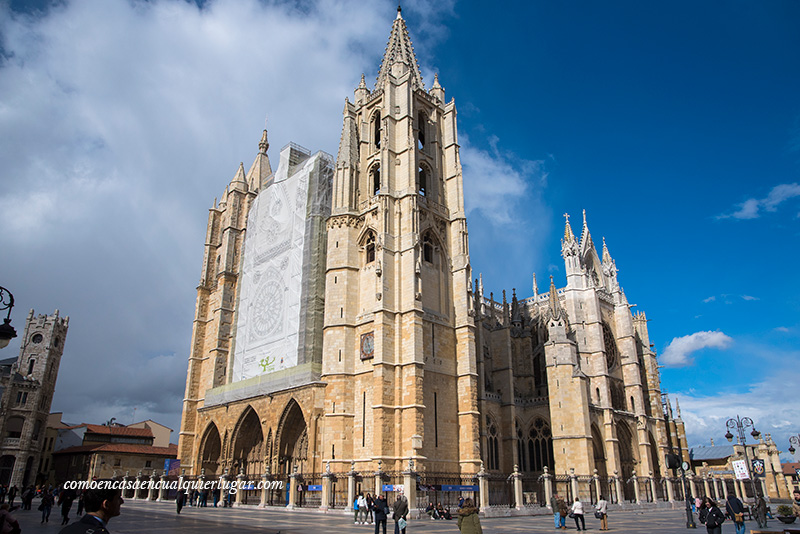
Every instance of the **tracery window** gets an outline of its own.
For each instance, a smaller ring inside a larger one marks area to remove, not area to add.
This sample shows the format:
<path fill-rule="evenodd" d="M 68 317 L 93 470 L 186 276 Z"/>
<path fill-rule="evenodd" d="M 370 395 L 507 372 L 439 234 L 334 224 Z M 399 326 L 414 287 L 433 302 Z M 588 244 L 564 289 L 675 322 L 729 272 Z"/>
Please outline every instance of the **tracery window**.
<path fill-rule="evenodd" d="M 418 115 L 418 147 L 420 150 L 424 148 L 426 139 L 425 133 L 427 120 L 424 112 L 420 112 Z"/>
<path fill-rule="evenodd" d="M 421 165 L 418 170 L 418 193 L 422 196 L 426 196 L 427 190 L 428 175 L 426 169 Z"/>
<path fill-rule="evenodd" d="M 426 233 L 423 238 L 423 258 L 425 262 L 433 263 L 434 255 L 434 248 L 432 239 L 429 233 Z"/>
<path fill-rule="evenodd" d="M 373 195 L 377 195 L 379 192 L 381 187 L 380 168 L 380 164 L 375 164 L 377 165 L 373 166 L 370 172 L 370 176 L 372 184 Z"/>
<path fill-rule="evenodd" d="M 616 366 L 619 361 L 619 354 L 617 345 L 612 331 L 608 324 L 604 320 L 601 324 L 602 328 L 607 367 L 609 370 Z"/>
<path fill-rule="evenodd" d="M 528 446 L 529 464 L 532 471 L 536 472 L 543 471 L 543 468 L 546 464 L 551 470 L 554 469 L 554 459 L 552 433 L 549 425 L 543 418 L 536 418 L 529 432 Z"/>
<path fill-rule="evenodd" d="M 487 462 L 489 470 L 494 470 L 499 469 L 499 448 L 497 427 L 493 421 L 488 421 L 487 438 Z"/>
<path fill-rule="evenodd" d="M 375 261 L 375 239 L 374 234 L 370 233 L 367 238 L 365 243 L 366 263 L 370 263 Z"/>
<path fill-rule="evenodd" d="M 378 149 L 381 147 L 381 115 L 379 111 L 374 115 L 373 122 L 373 128 L 374 136 L 373 136 L 375 148 Z"/>

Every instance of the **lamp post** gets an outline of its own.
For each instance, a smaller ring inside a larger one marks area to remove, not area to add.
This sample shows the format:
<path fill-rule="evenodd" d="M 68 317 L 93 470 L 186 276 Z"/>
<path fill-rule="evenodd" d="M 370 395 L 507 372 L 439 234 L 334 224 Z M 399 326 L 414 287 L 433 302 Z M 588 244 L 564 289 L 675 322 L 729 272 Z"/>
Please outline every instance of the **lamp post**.
<path fill-rule="evenodd" d="M 0 327 L 0 349 L 6 347 L 9 343 L 11 339 L 17 336 L 15 329 L 10 324 L 11 320 L 10 316 L 14 303 L 14 298 L 10 291 L 0 285 L 0 311 L 8 309 L 7 315 Z"/>
<path fill-rule="evenodd" d="M 752 428 L 751 436 L 755 439 L 759 439 L 760 433 L 755 429 L 753 421 L 748 417 L 741 418 L 737 415 L 735 419 L 731 418 L 726 423 L 727 428 L 729 429 L 725 436 L 728 441 L 732 443 L 734 435 L 730 431 L 736 429 L 738 434 L 739 440 L 743 447 L 746 466 L 748 472 L 752 487 L 754 501 L 757 495 L 758 495 L 750 461 L 748 457 L 745 436 L 745 429 L 749 427 Z"/>
<path fill-rule="evenodd" d="M 794 435 L 789 437 L 790 447 L 788 448 L 788 452 L 793 455 L 796 451 L 796 448 L 793 446 L 796 445 L 800 446 L 800 435 Z"/>

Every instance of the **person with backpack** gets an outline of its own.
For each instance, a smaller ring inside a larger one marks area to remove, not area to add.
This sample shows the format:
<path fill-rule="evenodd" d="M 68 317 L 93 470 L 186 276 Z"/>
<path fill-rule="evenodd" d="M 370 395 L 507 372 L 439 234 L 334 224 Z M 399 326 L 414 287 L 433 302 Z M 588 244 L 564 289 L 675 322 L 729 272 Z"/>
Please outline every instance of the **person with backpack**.
<path fill-rule="evenodd" d="M 726 510 L 729 517 L 733 519 L 736 532 L 736 534 L 745 534 L 744 506 L 741 500 L 733 494 L 730 494 L 727 499 L 726 506 Z"/>
<path fill-rule="evenodd" d="M 375 531 L 374 534 L 380 534 L 378 529 L 382 526 L 382 534 L 386 534 L 387 528 L 387 521 L 390 510 L 387 501 L 383 495 L 379 495 L 375 498 L 374 505 Z"/>
<path fill-rule="evenodd" d="M 714 501 L 710 497 L 704 496 L 699 516 L 700 522 L 706 525 L 706 527 L 708 534 L 721 534 L 722 530 L 722 525 L 725 520 L 725 516 Z"/>

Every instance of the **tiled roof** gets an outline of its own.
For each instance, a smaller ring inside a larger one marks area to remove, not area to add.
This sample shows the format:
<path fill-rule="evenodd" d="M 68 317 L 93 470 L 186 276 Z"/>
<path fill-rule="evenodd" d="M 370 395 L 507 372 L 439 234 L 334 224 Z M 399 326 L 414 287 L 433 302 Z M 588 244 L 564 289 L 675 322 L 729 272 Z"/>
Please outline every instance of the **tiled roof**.
<path fill-rule="evenodd" d="M 121 426 L 110 426 L 87 424 L 86 427 L 89 432 L 100 434 L 120 436 L 143 437 L 153 437 L 152 431 L 148 428 L 132 428 Z"/>
<path fill-rule="evenodd" d="M 148 445 L 124 444 L 111 443 L 107 444 L 85 445 L 71 447 L 58 451 L 53 452 L 53 455 L 60 454 L 75 454 L 91 452 L 92 453 L 98 453 L 102 452 L 107 453 L 134 454 L 143 455 L 151 455 L 167 457 L 177 457 L 177 444 L 171 444 L 167 447 L 156 447 Z"/>
<path fill-rule="evenodd" d="M 795 469 L 800 469 L 800 462 L 792 462 L 790 463 L 781 463 L 783 475 L 796 475 Z"/>
<path fill-rule="evenodd" d="M 734 449 L 733 445 L 725 445 L 721 446 L 697 447 L 690 449 L 690 458 L 694 461 L 713 460 L 726 459 L 734 454 Z"/>

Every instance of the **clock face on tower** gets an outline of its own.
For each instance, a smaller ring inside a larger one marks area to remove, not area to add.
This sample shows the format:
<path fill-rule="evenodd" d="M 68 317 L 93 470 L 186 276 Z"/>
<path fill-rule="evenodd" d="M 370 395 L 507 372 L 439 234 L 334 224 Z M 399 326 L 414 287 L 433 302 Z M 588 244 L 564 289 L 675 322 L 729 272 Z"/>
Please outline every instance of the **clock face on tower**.
<path fill-rule="evenodd" d="M 362 360 L 374 358 L 374 332 L 370 332 L 368 333 L 362 334 L 361 339 L 361 348 L 360 346 L 361 358 Z"/>

